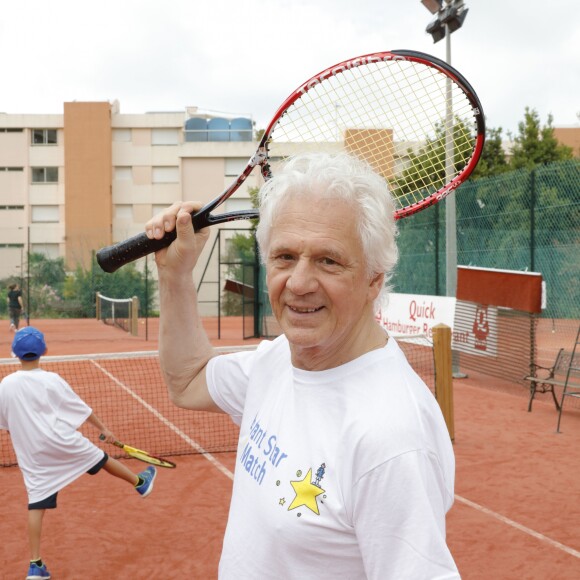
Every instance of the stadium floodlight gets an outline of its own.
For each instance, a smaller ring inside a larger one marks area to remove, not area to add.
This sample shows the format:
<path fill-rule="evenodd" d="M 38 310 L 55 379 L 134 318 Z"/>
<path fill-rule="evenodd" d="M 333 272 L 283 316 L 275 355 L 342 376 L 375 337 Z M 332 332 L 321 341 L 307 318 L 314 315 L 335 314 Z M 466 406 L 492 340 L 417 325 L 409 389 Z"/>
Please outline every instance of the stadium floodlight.
<path fill-rule="evenodd" d="M 464 0 L 421 0 L 421 2 L 435 17 L 428 25 L 425 31 L 432 36 L 434 44 L 444 39 L 446 40 L 446 62 L 451 65 L 451 34 L 462 27 L 468 11 L 464 4 Z M 455 195 L 452 191 L 446 198 L 445 209 L 446 215 L 445 224 L 446 250 L 446 296 L 455 296 L 457 284 L 457 238 Z M 448 98 L 445 123 L 445 168 L 446 176 L 450 176 L 453 169 L 453 147 L 452 143 L 453 119 L 453 114 L 451 98 Z M 458 366 L 454 363 L 454 376 L 460 376 Z M 446 91 L 451 95 L 450 81 Z"/>
<path fill-rule="evenodd" d="M 445 38 L 446 33 L 445 26 L 441 21 L 438 16 L 430 22 L 426 29 L 426 32 L 432 35 L 433 41 L 435 43 Z"/>
<path fill-rule="evenodd" d="M 442 24 L 447 25 L 450 33 L 451 33 L 461 28 L 466 17 L 468 10 L 462 2 L 455 2 L 447 6 L 441 13 L 439 17 Z"/>
<path fill-rule="evenodd" d="M 433 14 L 435 14 L 441 10 L 442 6 L 442 1 L 444 0 L 421 0 L 422 4 Z"/>
<path fill-rule="evenodd" d="M 436 15 L 435 19 L 427 26 L 426 30 L 433 38 L 433 42 L 435 43 L 445 38 L 447 31 L 450 34 L 461 28 L 466 17 L 468 10 L 465 6 L 463 0 L 447 0 L 443 6 L 443 0 L 421 0 L 422 4 L 432 13 Z"/>

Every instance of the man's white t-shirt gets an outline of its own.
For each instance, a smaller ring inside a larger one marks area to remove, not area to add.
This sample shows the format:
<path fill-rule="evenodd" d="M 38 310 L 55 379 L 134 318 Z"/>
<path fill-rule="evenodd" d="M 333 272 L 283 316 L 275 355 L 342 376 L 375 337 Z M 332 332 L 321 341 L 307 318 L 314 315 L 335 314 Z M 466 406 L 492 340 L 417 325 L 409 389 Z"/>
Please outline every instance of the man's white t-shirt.
<path fill-rule="evenodd" d="M 23 475 L 30 503 L 36 503 L 59 491 L 95 465 L 103 458 L 103 451 L 87 439 L 77 430 L 93 411 L 71 388 L 66 381 L 57 374 L 39 369 L 25 371 L 20 370 L 4 378 L 0 384 L 0 428 L 9 431 L 20 469 Z"/>
<path fill-rule="evenodd" d="M 272 342 L 263 342 L 255 352 L 243 352 L 213 358 L 207 366 L 207 382 L 212 399 L 240 425 L 233 493 L 219 571 L 221 579 L 319 579 L 323 578 L 399 580 L 458 578 L 459 574 L 445 541 L 445 515 L 454 501 L 454 456 L 448 432 L 436 399 L 408 364 L 395 340 L 344 365 L 329 370 L 310 372 L 292 367 L 288 342 L 283 335 Z"/>

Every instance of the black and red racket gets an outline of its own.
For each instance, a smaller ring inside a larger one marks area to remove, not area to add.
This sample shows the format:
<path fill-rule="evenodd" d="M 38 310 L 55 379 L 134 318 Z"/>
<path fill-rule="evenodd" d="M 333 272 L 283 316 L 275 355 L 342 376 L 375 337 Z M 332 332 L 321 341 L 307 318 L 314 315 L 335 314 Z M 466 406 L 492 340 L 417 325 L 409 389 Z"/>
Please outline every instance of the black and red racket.
<path fill-rule="evenodd" d="M 409 216 L 439 201 L 464 182 L 474 169 L 482 153 L 485 135 L 484 114 L 477 95 L 464 77 L 447 63 L 427 54 L 405 50 L 369 54 L 344 61 L 319 73 L 298 87 L 277 110 L 265 131 L 254 154 L 243 171 L 223 193 L 191 216 L 195 230 L 229 221 L 259 217 L 258 209 L 254 209 L 216 214 L 211 213 L 235 192 L 257 165 L 266 181 L 276 172 L 276 163 L 294 154 L 312 151 L 346 151 L 365 160 L 389 182 L 390 189 L 396 200 L 396 219 Z M 177 236 L 174 230 L 159 240 L 151 240 L 143 233 L 98 251 L 96 260 L 104 271 L 113 272 L 123 265 L 169 245 Z"/>

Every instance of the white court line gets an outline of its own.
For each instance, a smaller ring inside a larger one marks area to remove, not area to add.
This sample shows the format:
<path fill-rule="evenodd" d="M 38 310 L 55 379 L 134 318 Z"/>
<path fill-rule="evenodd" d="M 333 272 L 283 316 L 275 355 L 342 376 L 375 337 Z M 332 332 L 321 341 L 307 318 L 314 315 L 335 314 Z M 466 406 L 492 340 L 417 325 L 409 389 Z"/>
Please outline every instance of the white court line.
<path fill-rule="evenodd" d="M 94 359 L 90 361 L 114 382 L 155 416 L 161 422 L 185 441 L 189 445 L 204 457 L 222 473 L 232 480 L 234 476 L 232 472 L 220 462 L 210 453 L 205 450 L 199 443 L 192 439 L 158 411 L 127 386 L 120 381 L 95 361 Z M 580 552 L 516 522 L 498 513 L 456 494 L 455 499 L 460 502 L 500 521 L 512 527 L 572 556 L 580 559 Z"/>
<path fill-rule="evenodd" d="M 543 542 L 545 542 L 557 549 L 561 550 L 574 557 L 580 558 L 580 552 L 574 549 L 560 543 L 542 534 L 524 526 L 500 514 L 458 495 L 455 495 L 455 499 L 460 502 L 471 507 L 521 531 Z"/>
<path fill-rule="evenodd" d="M 185 441 L 189 445 L 217 468 L 221 472 L 233 481 L 233 473 L 228 469 L 211 454 L 205 450 L 202 446 L 182 431 L 168 419 L 161 414 L 158 410 L 153 407 L 127 386 L 120 381 L 94 360 L 89 361 L 114 382 L 155 416 L 161 422 Z"/>

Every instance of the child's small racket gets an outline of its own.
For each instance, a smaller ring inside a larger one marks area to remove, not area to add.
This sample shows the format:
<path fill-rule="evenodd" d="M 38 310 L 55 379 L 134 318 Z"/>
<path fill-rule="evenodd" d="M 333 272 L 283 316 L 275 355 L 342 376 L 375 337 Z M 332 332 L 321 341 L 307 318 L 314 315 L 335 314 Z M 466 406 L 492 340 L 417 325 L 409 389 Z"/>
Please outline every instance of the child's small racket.
<path fill-rule="evenodd" d="M 116 441 L 112 444 L 122 449 L 130 456 L 141 461 L 165 468 L 175 468 L 176 464 L 173 462 L 166 459 L 151 455 L 145 451 L 126 445 L 119 441 Z M 102 433 L 99 438 L 104 441 L 105 437 Z"/>

